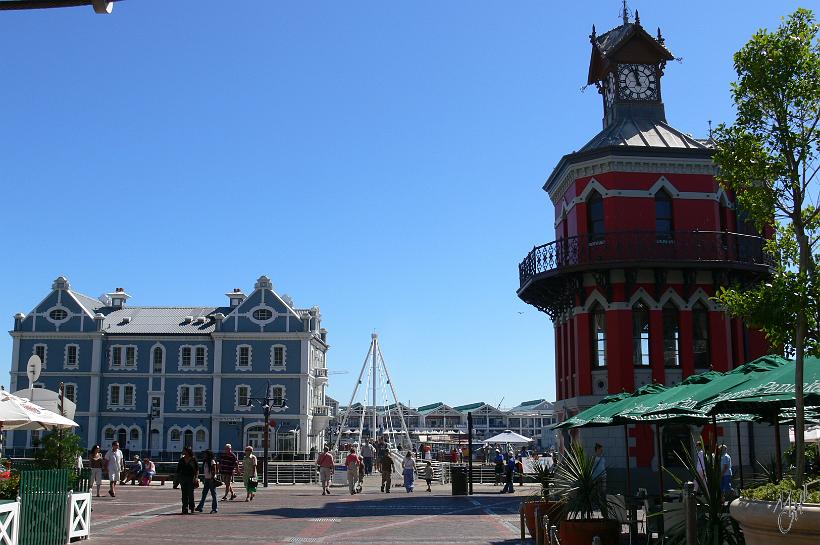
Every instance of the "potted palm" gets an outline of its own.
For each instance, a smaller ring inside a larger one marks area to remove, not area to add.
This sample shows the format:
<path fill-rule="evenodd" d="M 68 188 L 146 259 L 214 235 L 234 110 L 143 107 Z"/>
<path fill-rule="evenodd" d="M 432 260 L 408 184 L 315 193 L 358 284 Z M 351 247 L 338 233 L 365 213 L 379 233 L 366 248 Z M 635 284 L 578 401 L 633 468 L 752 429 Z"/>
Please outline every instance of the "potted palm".
<path fill-rule="evenodd" d="M 561 506 L 559 501 L 555 495 L 550 495 L 550 485 L 553 474 L 551 468 L 540 460 L 535 460 L 532 464 L 532 469 L 534 480 L 540 485 L 538 491 L 526 498 L 522 503 L 525 524 L 531 537 L 536 538 L 536 517 L 538 512 L 546 516 L 552 522 L 557 521 L 560 517 Z"/>
<path fill-rule="evenodd" d="M 606 496 L 604 476 L 595 476 L 594 457 L 587 456 L 580 444 L 574 444 L 563 456 L 552 480 L 552 491 L 561 501 L 561 521 L 559 527 L 559 538 L 562 545 L 587 545 L 592 542 L 594 537 L 599 537 L 602 545 L 617 545 L 620 537 L 620 523 L 611 517 L 612 513 L 611 505 Z"/>

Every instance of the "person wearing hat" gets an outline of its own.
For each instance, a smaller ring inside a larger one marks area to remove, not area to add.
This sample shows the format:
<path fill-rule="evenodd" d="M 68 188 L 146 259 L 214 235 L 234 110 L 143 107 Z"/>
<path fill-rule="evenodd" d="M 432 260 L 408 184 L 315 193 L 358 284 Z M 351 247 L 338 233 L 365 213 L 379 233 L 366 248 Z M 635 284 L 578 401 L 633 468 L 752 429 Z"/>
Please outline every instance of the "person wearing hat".
<path fill-rule="evenodd" d="M 504 458 L 498 448 L 495 449 L 494 464 L 495 464 L 494 471 L 495 480 L 494 482 L 495 486 L 500 484 L 504 473 Z"/>

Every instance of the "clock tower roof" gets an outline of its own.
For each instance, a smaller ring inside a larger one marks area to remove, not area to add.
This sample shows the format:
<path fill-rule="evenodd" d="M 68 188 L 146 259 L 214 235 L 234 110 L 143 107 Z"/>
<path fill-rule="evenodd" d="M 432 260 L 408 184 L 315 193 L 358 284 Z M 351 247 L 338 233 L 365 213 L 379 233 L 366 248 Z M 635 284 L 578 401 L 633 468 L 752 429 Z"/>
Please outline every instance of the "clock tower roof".
<path fill-rule="evenodd" d="M 588 78 L 588 84 L 594 84 L 604 79 L 614 64 L 622 63 L 663 64 L 667 61 L 674 59 L 674 55 L 666 48 L 664 40 L 659 29 L 657 39 L 645 31 L 636 12 L 636 20 L 630 23 L 625 15 L 623 24 L 600 35 L 596 34 L 594 25 L 590 39 L 592 46 Z"/>

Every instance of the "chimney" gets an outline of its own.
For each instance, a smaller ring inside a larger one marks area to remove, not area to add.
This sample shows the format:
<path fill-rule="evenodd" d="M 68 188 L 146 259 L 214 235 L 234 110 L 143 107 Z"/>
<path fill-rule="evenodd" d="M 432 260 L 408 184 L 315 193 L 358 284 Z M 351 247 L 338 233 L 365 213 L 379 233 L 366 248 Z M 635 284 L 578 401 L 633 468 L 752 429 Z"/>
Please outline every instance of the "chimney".
<path fill-rule="evenodd" d="M 94 320 L 96 328 L 96 331 L 102 331 L 103 322 L 105 317 L 102 313 L 96 313 L 94 316 Z"/>
<path fill-rule="evenodd" d="M 22 323 L 26 316 L 22 313 L 18 313 L 14 315 L 14 331 L 21 331 L 22 329 Z"/>
<path fill-rule="evenodd" d="M 319 331 L 322 342 L 327 343 L 327 331 L 325 328 L 321 328 Z"/>
<path fill-rule="evenodd" d="M 230 308 L 234 308 L 240 305 L 246 296 L 240 288 L 234 288 L 233 291 L 225 294 L 229 299 L 230 304 Z"/>
<path fill-rule="evenodd" d="M 67 278 L 63 276 L 59 276 L 58 278 L 53 281 L 52 288 L 54 290 L 70 290 L 70 284 Z"/>
<path fill-rule="evenodd" d="M 112 293 L 105 294 L 112 300 L 111 306 L 114 308 L 124 308 L 126 300 L 131 297 L 125 292 L 124 288 L 119 287 Z"/>
<path fill-rule="evenodd" d="M 225 317 L 225 315 L 221 313 L 216 313 L 212 315 L 215 322 L 215 331 L 217 332 L 221 331 L 222 323 Z"/>

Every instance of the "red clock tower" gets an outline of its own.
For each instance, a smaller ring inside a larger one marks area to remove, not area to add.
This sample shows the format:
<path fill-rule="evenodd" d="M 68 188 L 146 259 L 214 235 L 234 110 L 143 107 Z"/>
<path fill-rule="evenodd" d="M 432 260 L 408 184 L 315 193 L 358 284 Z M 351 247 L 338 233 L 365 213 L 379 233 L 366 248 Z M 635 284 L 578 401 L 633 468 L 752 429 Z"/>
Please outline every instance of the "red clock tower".
<path fill-rule="evenodd" d="M 718 185 L 711 142 L 684 133 L 667 123 L 662 95 L 662 78 L 667 62 L 674 58 L 658 29 L 656 38 L 645 31 L 637 15 L 632 23 L 625 14 L 623 24 L 603 34 L 592 33 L 588 83 L 597 86 L 603 101 L 603 129 L 578 151 L 563 156 L 543 186 L 554 206 L 555 241 L 534 248 L 519 266 L 520 280 L 519 298 L 550 315 L 555 329 L 556 415 L 560 421 L 592 405 L 607 394 L 633 390 L 648 383 L 675 384 L 688 375 L 710 369 L 726 371 L 769 351 L 761 334 L 747 329 L 741 320 L 730 318 L 711 298 L 722 285 L 757 282 L 770 272 L 761 240 L 736 209 L 733 196 Z M 652 427 L 629 427 L 631 467 L 657 467 Z M 583 443 L 599 441 L 607 448 L 608 466 L 625 467 L 623 430 L 588 430 L 581 432 Z M 690 430 L 678 430 L 677 436 L 686 437 Z"/>

